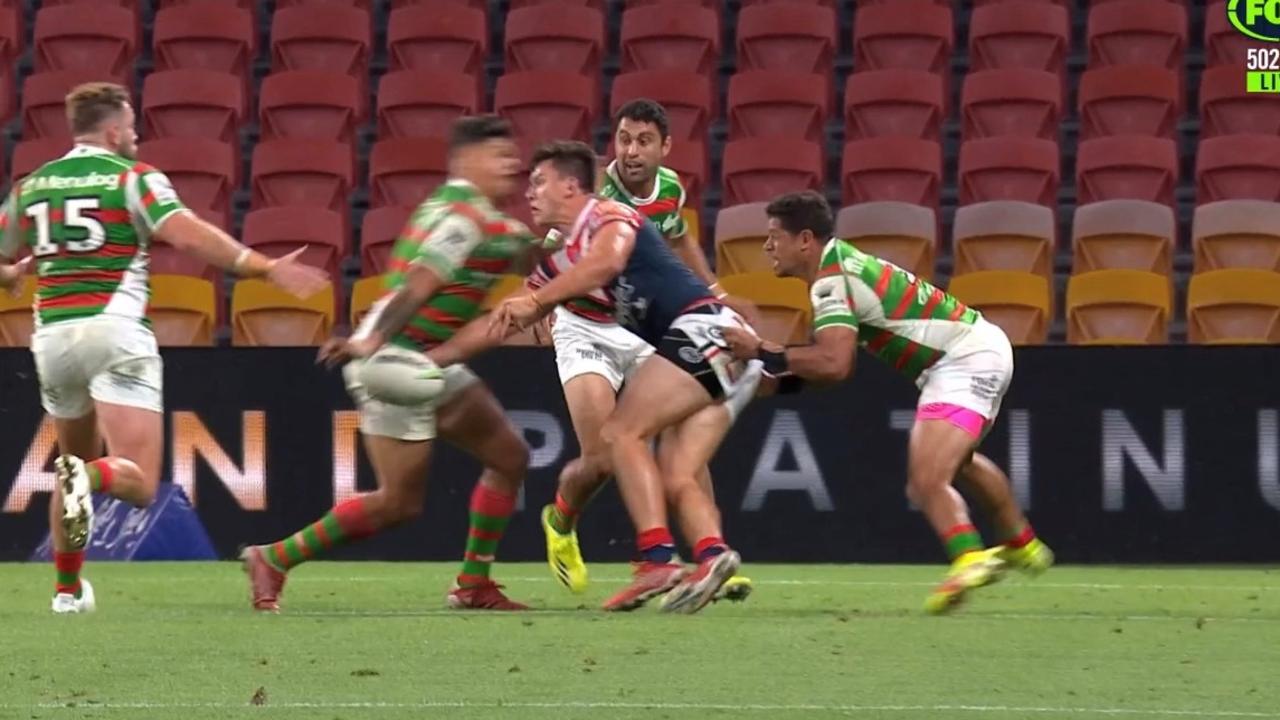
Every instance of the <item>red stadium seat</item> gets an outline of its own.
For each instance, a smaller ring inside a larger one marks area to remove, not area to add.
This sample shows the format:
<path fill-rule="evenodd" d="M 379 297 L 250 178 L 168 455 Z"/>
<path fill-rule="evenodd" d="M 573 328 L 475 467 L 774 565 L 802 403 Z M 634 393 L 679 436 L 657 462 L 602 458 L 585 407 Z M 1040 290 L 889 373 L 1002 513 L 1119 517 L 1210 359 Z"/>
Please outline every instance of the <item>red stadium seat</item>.
<path fill-rule="evenodd" d="M 1173 193 L 1179 174 L 1177 151 L 1173 140 L 1143 136 L 1109 136 L 1080 142 L 1077 158 L 1077 204 L 1081 205 L 1099 200 L 1118 199 L 1131 199 L 1144 200 L 1172 205 L 1174 198 Z"/>
<path fill-rule="evenodd" d="M 154 19 L 153 50 L 156 70 L 187 69 L 200 69 L 234 74 L 243 80 L 247 99 L 251 97 L 252 65 L 256 50 L 256 28 L 250 11 L 229 4 L 209 2 L 201 2 L 174 6 L 160 10 Z"/>
<path fill-rule="evenodd" d="M 517 136 L 533 140 L 547 140 L 557 138 L 568 138 L 591 142 L 592 127 L 599 110 L 595 92 L 595 80 L 578 74 L 549 71 L 529 71 L 504 75 L 498 79 L 494 97 L 494 110 L 511 122 Z"/>
<path fill-rule="evenodd" d="M 508 13 L 504 24 L 505 38 L 505 72 L 548 70 L 579 73 L 594 77 L 599 77 L 601 60 L 606 44 L 604 16 L 599 9 L 556 3 L 552 4 L 536 4 L 513 9 Z"/>
<path fill-rule="evenodd" d="M 1210 68 L 1222 65 L 1243 65 L 1247 63 L 1249 48 L 1259 49 L 1276 46 L 1248 37 L 1234 27 L 1227 16 L 1225 0 L 1209 3 L 1204 14 L 1204 42 L 1206 66 Z"/>
<path fill-rule="evenodd" d="M 271 67 L 273 72 L 288 70 L 319 70 L 353 75 L 359 79 L 364 88 L 372 42 L 371 18 L 368 11 L 352 7 L 324 4 L 287 7 L 276 11 L 271 22 Z"/>
<path fill-rule="evenodd" d="M 1154 66 L 1128 65 L 1111 65 L 1086 70 L 1079 81 L 1078 109 L 1081 119 L 1081 139 L 1112 135 L 1145 135 L 1174 138 L 1182 104 L 1179 78 L 1173 71 Z"/>
<path fill-rule="evenodd" d="M 611 116 L 615 115 L 620 107 L 628 101 L 639 98 L 649 98 L 662 104 L 667 111 L 671 136 L 675 142 L 694 139 L 704 139 L 710 122 L 716 115 L 716 95 L 707 76 L 679 70 L 643 70 L 618 75 L 614 81 L 611 93 Z"/>
<path fill-rule="evenodd" d="M 1280 272 L 1280 203 L 1252 200 L 1227 200 L 1198 205 L 1195 209 L 1192 224 L 1193 273 L 1232 268 L 1251 268 Z"/>
<path fill-rule="evenodd" d="M 370 277 L 382 274 L 387 271 L 392 247 L 413 212 L 413 208 L 392 206 L 371 209 L 363 216 L 361 238 L 361 277 Z"/>
<path fill-rule="evenodd" d="M 0 119 L 7 120 L 13 116 L 16 105 L 15 99 L 17 86 L 14 72 L 19 55 L 23 52 L 25 29 L 19 7 L 0 7 L 0 64 L 0 101 Z"/>
<path fill-rule="evenodd" d="M 817 73 L 827 77 L 831 77 L 834 55 L 839 45 L 837 34 L 839 25 L 834 9 L 820 5 L 789 2 L 784 4 L 772 3 L 754 4 L 743 8 L 738 17 L 737 38 L 737 70 L 782 70 L 805 73 Z"/>
<path fill-rule="evenodd" d="M 239 168 L 236 164 L 237 150 L 231 144 L 215 140 L 182 137 L 158 139 L 140 143 L 138 147 L 138 159 L 159 168 L 170 178 L 179 196 L 185 204 L 194 209 L 205 208 L 217 219 L 221 227 L 228 227 L 232 196 L 238 183 Z"/>
<path fill-rule="evenodd" d="M 306 248 L 299 258 L 301 262 L 326 270 L 336 287 L 341 288 L 341 260 L 349 252 L 349 243 L 344 231 L 343 218 L 336 212 L 310 207 L 273 207 L 254 210 L 245 216 L 242 237 L 244 244 L 271 257 L 280 257 L 301 248 Z"/>
<path fill-rule="evenodd" d="M 769 70 L 752 70 L 731 76 L 727 96 L 727 112 L 729 123 L 729 136 L 731 140 L 752 137 L 784 137 L 799 138 L 817 142 L 823 142 L 825 124 L 828 114 L 829 80 L 827 76 L 811 73 Z"/>
<path fill-rule="evenodd" d="M 377 94 L 377 132 L 379 138 L 402 137 L 447 137 L 454 121 L 463 116 L 477 113 L 482 106 L 475 77 L 452 71 L 402 70 L 388 73 L 381 78 Z"/>
<path fill-rule="evenodd" d="M 925 70 L 942 76 L 946 88 L 950 67 L 950 58 L 953 41 L 953 20 L 950 8 L 921 0 L 908 0 L 903 2 L 859 6 L 855 14 L 853 43 L 855 67 L 861 71 L 877 69 L 896 68 Z"/>
<path fill-rule="evenodd" d="M 479 10 L 483 12 L 487 10 L 489 4 L 487 0 L 391 0 L 390 6 L 392 10 L 407 7 L 421 6 L 432 8 L 455 6 L 461 6 Z M 515 0 L 511 4 L 515 7 L 525 4 Z"/>
<path fill-rule="evenodd" d="M 252 0 L 157 0 L 154 4 L 156 12 L 172 7 L 188 5 L 214 3 L 238 7 L 250 11 L 253 16 L 254 27 L 257 27 L 257 3 Z"/>
<path fill-rule="evenodd" d="M 818 144 L 800 139 L 780 138 L 732 140 L 726 144 L 723 157 L 723 206 L 752 202 L 767 201 L 782 193 L 806 189 L 820 190 L 824 182 L 822 150 Z"/>
<path fill-rule="evenodd" d="M 1028 0 L 1028 4 L 1054 4 L 1058 6 L 1070 9 L 1071 5 L 1071 0 Z M 974 8 L 978 8 L 993 5 L 1007 4 L 1011 0 L 972 0 L 972 4 Z M 949 4 L 949 0 L 943 0 L 945 4 Z M 886 0 L 891 2 L 894 0 Z"/>
<path fill-rule="evenodd" d="M 206 70 L 169 70 L 150 73 L 144 83 L 141 117 L 144 137 L 198 137 L 217 140 L 239 146 L 238 129 L 245 116 L 246 106 L 242 79 L 232 74 Z"/>
<path fill-rule="evenodd" d="M 1023 68 L 1009 68 L 977 71 L 966 75 L 961 93 L 962 136 L 966 140 L 991 137 L 1013 136 L 1053 140 L 1057 138 L 1062 114 L 1062 87 L 1058 77 L 1047 71 Z"/>
<path fill-rule="evenodd" d="M 416 206 L 447 179 L 448 171 L 448 149 L 446 140 L 433 138 L 395 138 L 379 141 L 373 145 L 370 156 L 370 206 L 375 208 L 387 206 Z"/>
<path fill-rule="evenodd" d="M 705 144 L 699 140 L 673 143 L 671 151 L 663 161 L 665 166 L 677 172 L 686 191 L 686 207 L 696 209 L 701 206 L 702 190 L 709 174 L 707 153 Z"/>
<path fill-rule="evenodd" d="M 275 8 L 292 7 L 302 5 L 308 5 L 331 4 L 362 9 L 367 11 L 371 9 L 372 5 L 372 0 L 277 0 L 275 4 Z"/>
<path fill-rule="evenodd" d="M 717 12 L 711 9 L 680 6 L 679 12 L 672 12 L 659 4 L 626 9 L 622 14 L 620 36 L 621 72 L 640 70 L 682 70 L 710 76 L 716 71 L 720 57 L 720 26 Z"/>
<path fill-rule="evenodd" d="M 851 140 L 892 135 L 938 140 L 946 103 L 941 76 L 922 70 L 891 68 L 880 70 L 869 70 L 852 73 L 847 80 L 844 101 L 844 113 L 847 138 Z"/>
<path fill-rule="evenodd" d="M 823 6 L 829 8 L 834 8 L 836 4 L 836 0 L 741 0 L 741 7 L 746 7 L 763 4 L 775 4 L 781 1 Z M 865 4 L 867 0 L 862 0 Z M 937 0 L 943 2 L 946 0 Z"/>
<path fill-rule="evenodd" d="M 1056 208 L 1060 169 L 1060 152 L 1056 142 L 1038 138 L 996 137 L 968 141 L 962 144 L 959 153 L 959 200 L 961 205 L 987 201 L 1012 200 L 1039 204 Z"/>
<path fill-rule="evenodd" d="M 256 208 L 295 205 L 326 208 L 340 213 L 345 219 L 349 192 L 354 185 L 351 158 L 351 149 L 344 144 L 324 141 L 291 139 L 263 141 L 255 145 L 251 165 L 251 207 Z"/>
<path fill-rule="evenodd" d="M 1015 271 L 1030 272 L 1051 281 L 1053 273 L 1053 252 L 1056 234 L 1056 214 L 1054 209 L 1038 204 L 1015 201 L 992 201 L 970 204 L 956 209 L 953 224 L 954 275 L 988 271 Z"/>
<path fill-rule="evenodd" d="M 34 26 L 34 65 L 36 71 L 63 70 L 85 70 L 101 72 L 111 76 L 131 76 L 138 48 L 138 29 L 134 12 L 122 7 L 94 6 L 92 12 L 86 12 L 83 7 L 72 5 L 43 7 L 36 14 Z M 10 15 L 5 22 L 16 19 L 16 15 Z"/>
<path fill-rule="evenodd" d="M 14 146 L 10 169 L 13 182 L 17 182 L 37 169 L 42 165 L 67 153 L 72 147 L 70 136 L 61 138 L 40 138 L 21 141 Z"/>
<path fill-rule="evenodd" d="M 459 72 L 479 78 L 484 75 L 484 64 L 488 49 L 488 30 L 484 11 L 460 4 L 447 2 L 429 6 L 408 6 L 391 10 L 387 27 L 387 41 L 390 70 L 404 69 Z"/>
<path fill-rule="evenodd" d="M 1201 139 L 1232 134 L 1251 134 L 1280 135 L 1280 95 L 1273 93 L 1247 93 L 1246 88 L 1246 65 L 1220 65 L 1208 68 L 1202 73 L 1199 96 L 1201 128 Z"/>
<path fill-rule="evenodd" d="M 1086 41 L 1089 67 L 1124 64 L 1149 64 L 1173 70 L 1181 76 L 1183 55 L 1188 39 L 1188 24 L 1186 8 L 1164 0 L 1117 0 L 1092 6 L 1089 10 Z"/>
<path fill-rule="evenodd" d="M 83 83 L 97 81 L 123 82 L 123 78 L 110 76 L 94 70 L 63 70 L 38 72 L 28 76 L 24 81 L 21 94 L 22 105 L 22 135 L 23 139 L 46 138 L 70 138 L 70 131 L 65 109 L 65 98 L 72 88 Z"/>
<path fill-rule="evenodd" d="M 1172 251 L 1177 235 L 1177 226 L 1173 210 L 1166 205 L 1137 200 L 1109 200 L 1077 206 L 1072 224 L 1073 275 L 1103 269 L 1128 269 L 1148 271 L 1167 276 L 1172 274 Z"/>
<path fill-rule="evenodd" d="M 1006 69 L 1017 68 L 1048 71 L 1061 77 L 1065 72 L 1065 58 L 1070 46 L 1070 22 L 1066 8 L 1045 2 L 1003 2 L 976 6 L 971 15 L 969 41 L 970 72 L 992 69 Z"/>
<path fill-rule="evenodd" d="M 852 141 L 846 144 L 842 157 L 842 202 L 846 205 L 862 202 L 887 200 L 911 203 L 935 209 L 938 207 L 942 172 L 942 151 L 938 142 L 916 138 L 900 137 L 881 137 Z"/>
<path fill-rule="evenodd" d="M 1272 135 L 1231 135 L 1202 140 L 1196 154 L 1196 197 L 1199 204 L 1223 200 L 1241 200 L 1246 199 L 1280 201 L 1280 137 Z"/>
<path fill-rule="evenodd" d="M 311 70 L 291 70 L 269 74 L 262 82 L 259 97 L 259 121 L 262 140 L 284 138 L 338 141 L 354 145 L 356 137 L 356 129 L 366 114 L 359 81 L 349 75 L 327 71 Z"/>

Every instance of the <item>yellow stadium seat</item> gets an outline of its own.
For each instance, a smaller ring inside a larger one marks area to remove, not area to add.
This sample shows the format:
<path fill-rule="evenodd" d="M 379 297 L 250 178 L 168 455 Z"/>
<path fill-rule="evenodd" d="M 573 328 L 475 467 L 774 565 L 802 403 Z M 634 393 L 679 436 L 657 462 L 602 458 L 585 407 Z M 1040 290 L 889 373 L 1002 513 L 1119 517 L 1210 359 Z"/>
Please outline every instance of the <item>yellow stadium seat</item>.
<path fill-rule="evenodd" d="M 332 331 L 335 315 L 334 305 L 335 299 L 333 285 L 327 285 L 324 290 L 306 299 L 299 299 L 261 280 L 251 279 L 237 282 L 232 294 L 232 318 L 233 346 L 316 346 L 325 341 Z"/>
<path fill-rule="evenodd" d="M 213 346 L 217 312 L 215 288 L 211 282 L 203 278 L 181 275 L 160 274 L 151 277 L 151 294 L 148 313 L 159 346 Z"/>
<path fill-rule="evenodd" d="M 0 291 L 0 347 L 29 347 L 34 326 L 33 307 L 36 279 L 33 275 L 23 276 L 23 282 L 20 293 L 15 297 L 6 292 Z"/>
<path fill-rule="evenodd" d="M 1072 233 L 1073 273 L 1080 274 L 1103 269 L 1131 269 L 1171 275 L 1173 248 L 1177 233 L 1176 222 L 1172 209 L 1168 205 L 1140 200 L 1117 199 L 1091 203 L 1077 207 L 1074 215 Z"/>
<path fill-rule="evenodd" d="M 728 276 L 721 279 L 721 286 L 729 294 L 750 300 L 760 309 L 760 323 L 755 329 L 762 338 L 782 344 L 803 342 L 809 337 L 812 320 L 812 312 L 807 285 L 797 278 L 780 278 L 769 272 L 753 272 Z"/>
<path fill-rule="evenodd" d="M 768 271 L 772 265 L 763 250 L 763 244 L 767 234 L 768 219 L 765 210 L 767 203 L 758 202 L 738 205 L 721 209 L 717 215 L 715 233 L 716 276 L 723 278 L 735 274 Z"/>
<path fill-rule="evenodd" d="M 505 298 L 524 288 L 525 276 L 516 274 L 504 274 L 499 279 L 490 289 L 482 305 L 482 309 L 486 311 L 491 310 Z"/>
<path fill-rule="evenodd" d="M 360 278 L 353 284 L 350 308 L 350 324 L 353 329 L 359 325 L 365 314 L 369 311 L 371 307 L 385 293 L 384 276 L 377 276 Z"/>
<path fill-rule="evenodd" d="M 1188 340 L 1193 343 L 1239 344 L 1249 343 L 1280 344 L 1280 273 L 1255 269 L 1226 269 L 1195 274 L 1191 278 L 1188 291 Z"/>
<path fill-rule="evenodd" d="M 1193 273 L 1231 268 L 1253 268 L 1280 272 L 1280 203 L 1260 200 L 1224 200 L 1200 205 L 1195 209 L 1192 227 L 1192 241 L 1194 257 Z"/>
<path fill-rule="evenodd" d="M 937 240 L 937 220 L 933 209 L 910 203 L 890 201 L 876 201 L 856 204 L 841 209 L 836 216 L 835 235 L 848 241 L 864 252 L 895 264 L 927 280 L 933 279 Z"/>
<path fill-rule="evenodd" d="M 1056 234 L 1056 219 L 1053 210 L 1041 205 L 1018 201 L 989 201 L 963 206 L 956 210 L 953 226 L 953 244 L 955 259 L 953 274 L 957 276 L 980 271 L 1016 271 L 1033 273 L 1047 280 L 1052 276 L 1053 245 Z"/>
<path fill-rule="evenodd" d="M 988 270 L 967 273 L 953 277 L 948 291 L 963 303 L 977 309 L 989 320 L 1003 329 L 1014 345 L 1045 344 L 1052 316 L 1051 287 L 1045 276 L 1029 272 Z"/>
<path fill-rule="evenodd" d="M 700 217 L 697 210 L 690 208 L 684 208 L 681 212 L 681 216 L 686 226 L 688 235 L 701 247 L 701 230 Z"/>
<path fill-rule="evenodd" d="M 1168 324 L 1171 313 L 1172 293 L 1170 278 L 1157 273 L 1126 269 L 1112 269 L 1096 271 L 1070 276 L 1067 289 L 1067 340 L 1073 344 L 1159 344 L 1168 342 Z"/>

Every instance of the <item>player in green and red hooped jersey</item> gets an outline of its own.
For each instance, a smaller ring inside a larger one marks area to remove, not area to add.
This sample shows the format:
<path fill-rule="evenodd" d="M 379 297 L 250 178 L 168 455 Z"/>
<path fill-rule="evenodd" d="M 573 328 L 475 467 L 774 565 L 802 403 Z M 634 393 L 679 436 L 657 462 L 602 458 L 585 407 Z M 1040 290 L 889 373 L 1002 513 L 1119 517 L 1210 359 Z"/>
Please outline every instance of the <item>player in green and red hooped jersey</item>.
<path fill-rule="evenodd" d="M 736 357 L 764 359 L 766 371 L 783 378 L 835 382 L 852 375 L 858 343 L 918 382 L 922 398 L 908 442 L 907 495 L 922 510 L 953 560 L 948 576 L 924 604 L 930 612 L 945 612 L 961 600 L 967 591 L 996 579 L 1006 562 L 1037 574 L 1052 564 L 1052 553 L 1036 536 L 1013 495 L 1009 479 L 992 461 L 975 451 L 995 416 L 1012 375 L 1012 351 L 1003 332 L 952 296 L 886 261 L 867 255 L 845 241 L 832 238 L 834 222 L 831 210 L 821 194 L 806 192 L 780 196 L 768 205 L 769 226 L 764 248 L 778 275 L 803 279 L 810 285 L 814 314 L 814 343 L 784 348 L 730 328 L 724 332 Z M 970 520 L 969 510 L 952 482 L 972 492 L 988 512 L 1001 536 L 1002 545 L 987 550 Z"/>
<path fill-rule="evenodd" d="M 152 238 L 161 240 L 217 266 L 248 276 L 265 277 L 295 294 L 310 296 L 327 280 L 321 271 L 296 264 L 295 254 L 274 261 L 248 249 L 185 209 L 163 172 L 136 160 L 135 116 L 125 88 L 107 83 L 90 83 L 73 88 L 65 101 L 74 146 L 68 154 L 41 167 L 15 185 L 0 217 L 0 261 L 12 260 L 24 246 L 30 248 L 38 280 L 35 305 L 36 327 L 50 331 L 74 327 L 94 328 L 94 339 L 151 335 L 145 325 L 147 249 Z M 130 376 L 120 372 L 121 354 L 67 340 L 61 331 L 43 336 L 36 358 L 40 369 L 42 356 L 74 357 L 82 349 L 88 377 L 42 395 L 47 412 L 55 418 L 60 456 L 56 462 L 59 487 L 49 507 L 57 578 L 52 610 L 60 614 L 94 610 L 93 589 L 79 578 L 92 521 L 91 492 L 101 492 L 141 507 L 151 503 L 160 480 L 163 436 L 159 357 L 153 354 L 127 355 L 136 349 L 120 350 L 130 361 Z M 82 410 L 78 399 L 72 411 L 69 396 L 92 399 Z M 11 271 L 0 275 L 0 286 L 17 280 Z M 112 385 L 129 387 L 131 392 L 113 392 Z M 41 373 L 42 392 L 50 379 Z M 104 438 L 108 456 L 101 457 Z"/>
<path fill-rule="evenodd" d="M 753 322 L 759 312 L 749 301 L 725 294 L 709 266 L 704 251 L 682 216 L 686 193 L 676 172 L 661 165 L 673 146 L 666 108 L 651 99 L 637 98 L 622 105 L 615 114 L 613 140 L 616 158 L 605 168 L 599 194 L 635 208 L 657 226 L 677 256 L 707 285 L 719 300 Z M 564 382 L 563 391 L 580 447 L 580 456 L 564 466 L 560 475 L 554 503 L 543 510 L 543 523 L 553 564 L 559 569 L 557 577 L 577 593 L 586 589 L 586 567 L 578 547 L 575 527 L 582 510 L 612 474 L 607 452 L 598 432 L 616 406 L 616 394 L 609 380 L 596 373 L 582 373 Z M 689 466 L 711 502 L 698 506 L 673 501 L 685 536 L 698 562 L 705 554 L 717 552 L 724 546 L 708 464 L 733 422 L 725 406 L 717 405 L 703 410 L 696 421 L 662 431 L 659 456 L 665 477 L 684 476 Z M 735 576 L 725 587 L 725 596 L 734 600 L 744 599 L 751 590 L 749 579 Z"/>
<path fill-rule="evenodd" d="M 332 366 L 367 357 L 388 345 L 397 352 L 425 353 L 444 372 L 463 360 L 498 343 L 487 334 L 487 321 L 473 322 L 488 291 L 501 274 L 511 272 L 535 243 L 527 228 L 497 211 L 492 205 L 516 191 L 522 166 L 509 124 L 495 116 L 461 118 L 452 129 L 449 152 L 449 181 L 418 207 L 396 244 L 387 292 L 352 338 L 331 340 L 320 350 L 320 360 Z M 484 468 L 471 496 L 469 533 L 462 570 L 446 602 L 456 609 L 523 610 L 526 606 L 509 600 L 489 576 L 496 550 L 515 505 L 528 466 L 529 450 L 484 382 L 475 381 L 426 411 L 435 417 L 434 429 L 417 431 L 365 426 L 366 407 L 362 403 L 362 439 L 378 480 L 378 489 L 343 501 L 314 523 L 274 543 L 249 547 L 241 554 L 252 583 L 253 604 L 256 610 L 277 611 L 288 570 L 344 545 L 413 519 L 422 513 L 433 440 L 437 436 L 477 458 Z"/>

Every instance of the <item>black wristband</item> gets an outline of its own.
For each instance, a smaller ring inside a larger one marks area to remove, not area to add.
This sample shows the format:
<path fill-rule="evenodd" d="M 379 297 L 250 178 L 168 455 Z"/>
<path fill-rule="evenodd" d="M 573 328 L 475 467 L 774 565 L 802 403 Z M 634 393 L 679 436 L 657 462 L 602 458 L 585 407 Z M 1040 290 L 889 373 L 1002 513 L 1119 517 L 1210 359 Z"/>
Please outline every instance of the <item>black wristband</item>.
<path fill-rule="evenodd" d="M 793 374 L 788 374 L 778 378 L 778 384 L 775 393 L 781 395 L 799 393 L 803 388 L 806 382 L 800 377 Z"/>
<path fill-rule="evenodd" d="M 787 359 L 785 351 L 770 351 L 761 347 L 758 352 L 758 357 L 762 361 L 764 371 L 772 375 L 778 376 L 783 375 L 789 372 Z"/>

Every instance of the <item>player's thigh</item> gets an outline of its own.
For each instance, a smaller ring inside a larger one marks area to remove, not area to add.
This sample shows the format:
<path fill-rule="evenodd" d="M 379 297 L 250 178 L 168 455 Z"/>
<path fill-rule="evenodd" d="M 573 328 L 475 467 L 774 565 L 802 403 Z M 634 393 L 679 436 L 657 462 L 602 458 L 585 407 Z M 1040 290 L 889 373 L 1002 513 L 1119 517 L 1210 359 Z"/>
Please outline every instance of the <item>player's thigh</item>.
<path fill-rule="evenodd" d="M 592 372 L 576 375 L 564 384 L 563 391 L 573 427 L 578 440 L 581 454 L 585 456 L 604 452 L 600 437 L 600 429 L 616 406 L 616 391 L 607 378 L 599 374 Z"/>
<path fill-rule="evenodd" d="M 494 395 L 482 382 L 472 382 L 441 405 L 438 420 L 440 437 L 476 458 L 486 467 L 508 476 L 521 476 L 527 469 L 529 452 L 528 447 Z"/>
<path fill-rule="evenodd" d="M 659 354 L 643 363 L 635 372 L 631 380 L 618 397 L 617 405 L 602 431 L 607 442 L 622 436 L 636 436 L 647 439 L 656 436 L 662 429 L 677 423 L 715 401 L 707 387 L 688 371 Z"/>
<path fill-rule="evenodd" d="M 380 492 L 393 507 L 410 513 L 421 509 L 425 497 L 428 479 L 428 472 L 433 440 L 404 440 L 386 435 L 362 434 L 363 443 L 376 477 Z"/>
<path fill-rule="evenodd" d="M 673 472 L 695 476 L 708 464 L 723 441 L 731 425 L 731 412 L 725 403 L 713 403 L 697 411 L 663 434 L 660 454 L 665 468 Z"/>
<path fill-rule="evenodd" d="M 944 419 L 939 418 L 923 419 L 918 418 L 911 431 L 908 446 L 908 484 L 921 487 L 944 485 L 952 482 L 962 466 L 968 462 L 974 451 L 976 440 L 968 430 Z"/>
<path fill-rule="evenodd" d="M 96 413 L 91 409 L 88 415 L 76 418 L 53 418 L 58 441 L 59 453 L 73 455 L 87 461 L 99 458 L 103 453 L 103 441 Z"/>

